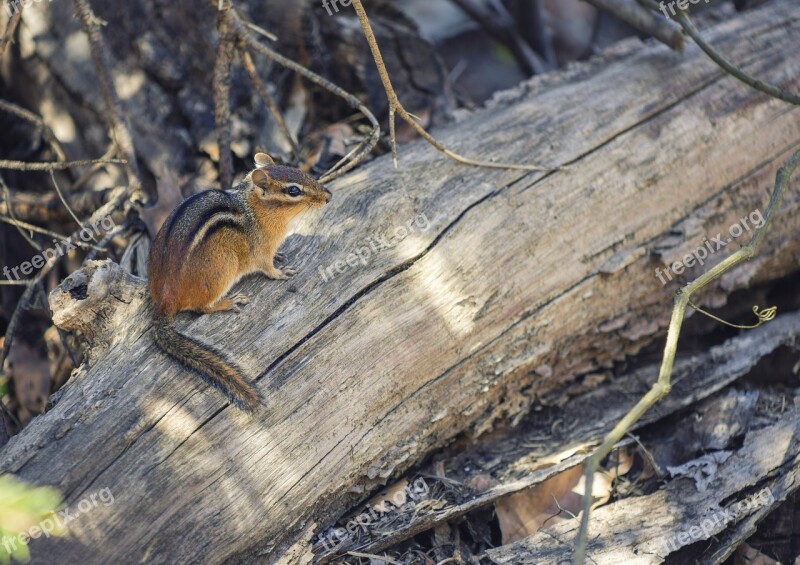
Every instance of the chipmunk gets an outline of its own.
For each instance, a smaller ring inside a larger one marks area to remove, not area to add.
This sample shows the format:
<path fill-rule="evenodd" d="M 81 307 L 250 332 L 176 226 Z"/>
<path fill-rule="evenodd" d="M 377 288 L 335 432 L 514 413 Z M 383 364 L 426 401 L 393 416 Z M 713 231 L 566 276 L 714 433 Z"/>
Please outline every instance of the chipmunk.
<path fill-rule="evenodd" d="M 269 155 L 259 153 L 255 155 L 256 167 L 235 190 L 228 192 L 214 189 L 195 194 L 176 208 L 163 224 L 153 242 L 148 261 L 148 287 L 155 306 L 153 318 L 155 343 L 166 353 L 199 373 L 208 383 L 223 392 L 232 403 L 244 410 L 254 410 L 260 402 L 260 395 L 245 378 L 241 370 L 218 351 L 178 332 L 171 326 L 176 314 L 183 311 L 206 313 L 237 311 L 249 301 L 245 295 L 224 296 L 243 275 L 259 272 L 271 279 L 289 279 L 296 271 L 287 267 L 279 269 L 273 265 L 277 250 L 288 234 L 290 220 L 308 209 L 324 206 L 331 198 L 332 194 L 309 175 L 297 169 L 276 164 Z"/>

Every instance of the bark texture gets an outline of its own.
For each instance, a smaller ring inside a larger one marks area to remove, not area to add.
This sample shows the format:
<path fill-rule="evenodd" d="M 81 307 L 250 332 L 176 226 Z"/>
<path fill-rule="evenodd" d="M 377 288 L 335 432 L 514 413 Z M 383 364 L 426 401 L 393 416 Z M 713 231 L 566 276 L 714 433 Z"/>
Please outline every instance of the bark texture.
<path fill-rule="evenodd" d="M 481 434 L 526 413 L 534 400 L 566 401 L 565 389 L 633 354 L 663 335 L 677 283 L 661 284 L 654 271 L 675 262 L 764 205 L 777 168 L 800 139 L 800 110 L 758 93 L 728 77 L 692 45 L 680 56 L 659 45 L 629 41 L 591 62 L 532 81 L 495 98 L 489 106 L 435 133 L 455 151 L 488 159 L 569 166 L 548 174 L 463 167 L 418 142 L 402 148 L 398 171 L 384 157 L 332 184 L 333 201 L 317 219 L 306 221 L 282 249 L 300 273 L 288 283 L 249 278 L 235 287 L 252 299 L 243 312 L 180 318 L 178 329 L 226 351 L 257 381 L 268 407 L 252 416 L 227 406 L 218 394 L 155 349 L 149 330 L 149 309 L 143 282 L 104 262 L 70 277 L 51 297 L 55 321 L 65 329 L 82 331 L 94 344 L 91 360 L 63 389 L 55 406 L 10 442 L 0 455 L 0 468 L 33 483 L 58 486 L 72 505 L 103 487 L 113 491 L 115 502 L 74 519 L 71 539 L 42 539 L 32 542 L 33 562 L 48 562 L 53 555 L 70 562 L 163 563 L 257 559 L 272 562 L 283 556 L 307 555 L 303 544 L 357 500 L 461 433 Z M 785 0 L 721 24 L 706 33 L 716 46 L 750 73 L 797 91 L 799 84 L 800 6 Z M 704 304 L 722 305 L 729 293 L 797 270 L 800 192 L 794 180 L 757 259 L 724 276 L 704 297 Z M 722 248 L 684 276 L 693 277 L 728 254 Z"/>

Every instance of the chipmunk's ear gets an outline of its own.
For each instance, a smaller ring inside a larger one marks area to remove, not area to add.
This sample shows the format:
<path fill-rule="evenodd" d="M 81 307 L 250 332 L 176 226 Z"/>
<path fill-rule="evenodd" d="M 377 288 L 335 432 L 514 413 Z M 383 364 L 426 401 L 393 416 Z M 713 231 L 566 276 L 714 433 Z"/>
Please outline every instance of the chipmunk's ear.
<path fill-rule="evenodd" d="M 270 165 L 275 165 L 274 161 L 268 154 L 264 153 L 257 153 L 254 158 L 256 167 L 264 167 Z"/>
<path fill-rule="evenodd" d="M 250 174 L 251 181 L 253 185 L 262 189 L 262 194 L 266 194 L 268 186 L 269 176 L 264 170 L 260 169 L 256 169 Z"/>

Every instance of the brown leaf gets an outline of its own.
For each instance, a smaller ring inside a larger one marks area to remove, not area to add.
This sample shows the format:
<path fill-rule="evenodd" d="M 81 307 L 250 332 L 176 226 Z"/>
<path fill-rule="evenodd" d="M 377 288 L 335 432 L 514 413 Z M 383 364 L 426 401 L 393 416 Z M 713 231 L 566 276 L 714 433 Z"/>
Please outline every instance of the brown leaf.
<path fill-rule="evenodd" d="M 368 506 L 379 512 L 388 512 L 392 510 L 392 506 L 399 507 L 405 504 L 407 496 L 407 488 L 409 484 L 407 478 L 402 480 L 388 487 L 370 500 Z"/>
<path fill-rule="evenodd" d="M 536 486 L 501 500 L 495 506 L 502 534 L 503 544 L 509 543 L 531 535 L 540 529 L 545 523 L 550 524 L 571 519 L 581 511 L 584 486 L 583 469 L 580 464 L 564 471 Z M 627 473 L 633 465 L 633 454 L 625 449 L 614 452 L 612 458 L 619 457 L 618 463 L 613 463 L 608 471 L 595 473 L 592 486 L 592 494 L 595 501 L 592 506 L 594 508 L 607 502 L 612 492 L 612 483 L 614 479 Z"/>
<path fill-rule="evenodd" d="M 579 464 L 551 478 L 536 486 L 501 500 L 495 505 L 502 535 L 502 543 L 505 544 L 522 539 L 536 532 L 547 520 L 548 524 L 572 518 L 567 514 L 562 513 L 560 507 L 575 514 L 580 510 L 581 497 L 572 491 L 581 478 L 582 468 Z"/>
<path fill-rule="evenodd" d="M 306 171 L 310 170 L 322 160 L 333 164 L 348 153 L 348 142 L 354 135 L 354 131 L 352 127 L 345 123 L 334 123 L 319 131 L 313 133 L 309 136 L 313 149 L 311 154 L 305 161 L 301 167 L 301 169 Z"/>

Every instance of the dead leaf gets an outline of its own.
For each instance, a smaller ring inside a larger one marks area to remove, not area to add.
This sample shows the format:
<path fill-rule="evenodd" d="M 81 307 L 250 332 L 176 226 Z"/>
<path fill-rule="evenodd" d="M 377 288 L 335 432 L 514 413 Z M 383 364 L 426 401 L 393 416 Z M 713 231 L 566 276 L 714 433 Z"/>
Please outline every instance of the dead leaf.
<path fill-rule="evenodd" d="M 335 123 L 319 131 L 312 133 L 309 138 L 313 148 L 311 155 L 307 158 L 300 168 L 305 171 L 309 171 L 317 165 L 326 168 L 335 163 L 348 152 L 348 141 L 352 139 L 354 135 L 354 130 L 348 124 L 342 123 Z"/>
<path fill-rule="evenodd" d="M 504 544 L 530 536 L 544 525 L 571 519 L 581 511 L 584 486 L 583 468 L 580 464 L 566 470 L 536 486 L 501 500 L 495 505 Z M 613 456 L 618 458 L 618 462 L 614 462 L 607 471 L 595 473 L 592 486 L 593 508 L 606 503 L 610 497 L 614 479 L 627 473 L 632 467 L 634 459 L 632 450 L 622 449 L 614 452 Z"/>
<path fill-rule="evenodd" d="M 502 543 L 507 544 L 524 538 L 538 531 L 546 521 L 549 525 L 572 517 L 561 512 L 562 508 L 576 515 L 580 509 L 581 497 L 572 490 L 581 479 L 582 468 L 579 464 L 555 476 L 534 487 L 500 500 L 496 504 L 496 511 L 502 535 Z"/>
<path fill-rule="evenodd" d="M 615 451 L 611 454 L 611 463 L 607 466 L 607 470 L 599 471 L 593 476 L 592 487 L 592 496 L 594 501 L 592 505 L 592 510 L 607 503 L 611 496 L 613 489 L 613 483 L 615 479 L 626 474 L 632 468 L 634 459 L 633 455 L 634 451 L 622 448 Z M 579 482 L 573 490 L 575 493 L 582 497 L 585 491 L 584 480 L 582 474 Z"/>
<path fill-rule="evenodd" d="M 368 502 L 368 506 L 372 508 L 377 512 L 385 513 L 392 510 L 392 506 L 399 507 L 406 503 L 407 497 L 407 490 L 409 483 L 407 479 L 403 479 L 382 491 Z"/>

